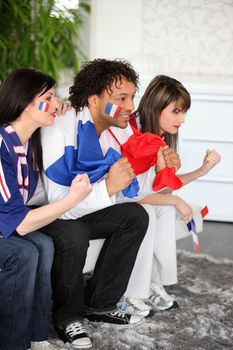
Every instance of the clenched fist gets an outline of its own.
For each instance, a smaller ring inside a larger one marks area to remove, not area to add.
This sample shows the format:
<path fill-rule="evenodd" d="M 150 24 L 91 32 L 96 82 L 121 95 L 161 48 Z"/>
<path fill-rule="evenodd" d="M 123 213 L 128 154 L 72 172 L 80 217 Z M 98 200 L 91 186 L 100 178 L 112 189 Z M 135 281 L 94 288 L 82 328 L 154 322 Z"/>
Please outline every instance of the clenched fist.
<path fill-rule="evenodd" d="M 87 197 L 87 196 L 92 190 L 92 186 L 90 183 L 90 182 L 89 178 L 87 174 L 78 174 L 73 180 L 71 184 L 70 189 L 68 196 L 73 200 L 75 206 L 77 204 Z"/>
<path fill-rule="evenodd" d="M 112 195 L 117 193 L 128 187 L 129 184 L 131 183 L 135 176 L 134 170 L 133 169 L 128 161 L 128 159 L 124 157 L 120 159 L 112 165 L 107 176 L 106 181 L 106 185 L 109 196 L 113 196 Z"/>
<path fill-rule="evenodd" d="M 217 151 L 216 150 L 212 150 L 208 149 L 206 152 L 206 154 L 203 160 L 203 163 L 201 167 L 202 175 L 206 175 L 213 167 L 221 161 L 221 157 Z"/>

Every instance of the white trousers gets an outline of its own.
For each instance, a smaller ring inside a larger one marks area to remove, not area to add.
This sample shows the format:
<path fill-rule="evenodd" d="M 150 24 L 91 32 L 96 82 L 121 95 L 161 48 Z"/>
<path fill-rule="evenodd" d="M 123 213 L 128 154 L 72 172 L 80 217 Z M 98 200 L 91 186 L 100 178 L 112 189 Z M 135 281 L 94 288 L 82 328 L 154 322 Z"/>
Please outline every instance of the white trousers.
<path fill-rule="evenodd" d="M 148 298 L 150 289 L 151 281 L 161 285 L 169 285 L 177 283 L 177 272 L 176 249 L 176 239 L 175 228 L 176 212 L 174 206 L 154 206 L 146 204 L 144 206 L 149 215 L 149 225 L 146 234 L 138 252 L 137 258 L 124 296 L 140 298 Z"/>

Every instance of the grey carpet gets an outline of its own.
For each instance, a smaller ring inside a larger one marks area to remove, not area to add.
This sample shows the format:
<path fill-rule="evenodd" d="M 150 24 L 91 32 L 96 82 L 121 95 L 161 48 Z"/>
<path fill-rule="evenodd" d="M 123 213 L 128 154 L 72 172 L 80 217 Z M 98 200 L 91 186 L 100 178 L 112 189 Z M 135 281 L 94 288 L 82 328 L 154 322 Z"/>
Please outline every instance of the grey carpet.
<path fill-rule="evenodd" d="M 169 293 L 176 295 L 180 308 L 169 311 L 158 312 L 151 318 L 145 320 L 142 324 L 125 328 L 125 326 L 116 326 L 100 323 L 94 324 L 86 323 L 89 332 L 93 340 L 93 350 L 101 349 L 106 350 L 147 350 L 151 349 L 168 350 L 208 350 L 233 349 L 233 261 L 225 259 L 223 260 L 218 260 L 206 255 L 200 255 L 183 251 L 178 251 L 178 260 L 179 284 L 169 288 Z M 55 341 L 59 350 L 70 348 L 67 344 L 66 346 L 60 341 Z"/>

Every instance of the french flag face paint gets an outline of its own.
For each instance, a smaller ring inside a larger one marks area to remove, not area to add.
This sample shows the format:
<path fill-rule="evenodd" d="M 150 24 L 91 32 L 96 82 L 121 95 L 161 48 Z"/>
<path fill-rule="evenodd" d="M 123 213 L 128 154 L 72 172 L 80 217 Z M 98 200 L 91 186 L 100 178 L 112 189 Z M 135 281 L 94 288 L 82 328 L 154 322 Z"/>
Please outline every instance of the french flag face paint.
<path fill-rule="evenodd" d="M 114 118 L 117 118 L 119 114 L 122 110 L 122 108 L 120 106 L 113 104 L 109 102 L 109 104 L 108 102 L 105 108 L 105 113 L 110 116 Z"/>
<path fill-rule="evenodd" d="M 42 102 L 39 103 L 38 110 L 39 110 L 43 112 L 47 112 L 49 109 L 49 104 L 45 102 L 40 101 Z"/>

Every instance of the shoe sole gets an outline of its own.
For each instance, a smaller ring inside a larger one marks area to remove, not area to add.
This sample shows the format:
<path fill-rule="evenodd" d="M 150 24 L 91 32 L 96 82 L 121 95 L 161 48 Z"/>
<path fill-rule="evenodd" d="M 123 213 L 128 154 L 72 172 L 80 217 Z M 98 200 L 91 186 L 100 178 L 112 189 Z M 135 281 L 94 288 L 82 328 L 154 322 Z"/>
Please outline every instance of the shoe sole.
<path fill-rule="evenodd" d="M 105 329 L 106 328 L 112 328 L 112 327 L 117 330 L 123 330 L 132 329 L 132 325 L 133 327 L 137 327 L 143 325 L 141 324 L 145 322 L 145 318 L 143 318 L 140 322 L 132 324 L 117 324 L 102 322 L 102 323 Z M 96 322 L 96 324 L 99 323 L 101 322 Z M 92 320 L 91 322 L 93 322 Z"/>
<path fill-rule="evenodd" d="M 153 307 L 154 311 L 168 311 L 172 309 L 179 308 L 179 306 L 177 302 L 175 301 L 174 301 L 171 306 L 166 308 L 158 307 Z"/>
<path fill-rule="evenodd" d="M 149 315 L 151 310 L 139 311 L 135 310 L 134 312 L 125 312 L 130 315 L 134 315 L 145 318 L 145 317 L 149 317 L 147 316 Z"/>
<path fill-rule="evenodd" d="M 71 343 L 68 343 L 72 345 L 72 348 L 77 349 L 88 349 L 92 348 L 92 344 L 90 345 L 85 345 L 87 346 L 82 345 L 84 346 L 78 346 Z"/>
<path fill-rule="evenodd" d="M 143 317 L 140 321 L 133 323 L 120 323 L 108 322 L 101 320 L 99 320 L 93 317 L 91 317 L 87 315 L 87 319 L 91 322 L 97 322 L 95 323 L 103 322 L 101 323 L 117 326 L 124 327 L 124 328 L 128 326 L 130 327 L 135 325 L 136 326 L 142 323 L 144 319 Z"/>
<path fill-rule="evenodd" d="M 58 328 L 55 328 L 56 331 L 59 337 L 64 343 L 64 344 L 68 344 L 72 345 L 73 348 L 78 349 L 87 349 L 92 348 L 92 344 L 84 345 L 81 346 L 77 345 L 74 344 L 69 341 L 67 337 L 63 334 L 63 331 L 62 334 Z"/>

